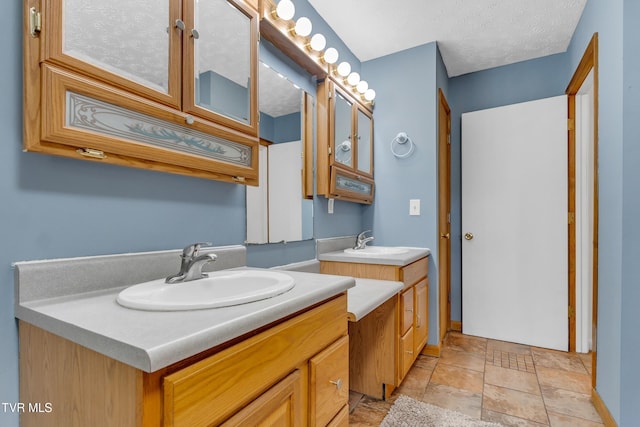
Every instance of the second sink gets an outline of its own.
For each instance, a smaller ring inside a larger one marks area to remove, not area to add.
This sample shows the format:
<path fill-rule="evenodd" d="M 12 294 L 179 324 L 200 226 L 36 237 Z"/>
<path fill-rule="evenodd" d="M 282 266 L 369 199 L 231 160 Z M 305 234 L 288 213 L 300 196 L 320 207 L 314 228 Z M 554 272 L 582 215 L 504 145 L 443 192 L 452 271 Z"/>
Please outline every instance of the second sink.
<path fill-rule="evenodd" d="M 209 277 L 180 283 L 166 284 L 164 278 L 131 286 L 121 291 L 117 298 L 117 302 L 124 307 L 143 310 L 161 311 L 193 310 L 223 307 L 247 303 L 273 297 L 291 290 L 295 285 L 294 279 L 289 275 L 277 272 L 258 270 L 224 271 L 209 273 Z"/>

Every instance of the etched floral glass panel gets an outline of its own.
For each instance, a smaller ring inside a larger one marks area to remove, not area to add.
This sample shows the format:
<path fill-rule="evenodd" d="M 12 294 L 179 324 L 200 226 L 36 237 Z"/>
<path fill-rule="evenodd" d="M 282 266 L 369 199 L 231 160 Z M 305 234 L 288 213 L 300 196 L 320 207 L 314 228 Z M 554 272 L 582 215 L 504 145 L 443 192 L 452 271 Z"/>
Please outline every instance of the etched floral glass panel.
<path fill-rule="evenodd" d="M 63 52 L 66 54 L 164 93 L 168 93 L 169 77 L 169 0 L 140 0 L 136 1 L 124 0 L 63 0 Z"/>
<path fill-rule="evenodd" d="M 364 182 L 346 176 L 338 175 L 336 177 L 336 189 L 341 190 L 348 191 L 358 193 L 364 195 L 372 195 L 372 186 L 370 183 Z"/>
<path fill-rule="evenodd" d="M 352 104 L 338 93 L 336 92 L 334 118 L 334 135 L 335 153 L 334 157 L 337 162 L 352 167 L 353 163 L 352 154 L 353 150 L 352 143 L 352 125 L 351 120 Z"/>
<path fill-rule="evenodd" d="M 195 57 L 194 72 L 196 105 L 243 123 L 250 124 L 251 68 L 251 19 L 226 0 L 200 0 L 195 3 L 194 30 L 190 35 L 194 40 Z"/>

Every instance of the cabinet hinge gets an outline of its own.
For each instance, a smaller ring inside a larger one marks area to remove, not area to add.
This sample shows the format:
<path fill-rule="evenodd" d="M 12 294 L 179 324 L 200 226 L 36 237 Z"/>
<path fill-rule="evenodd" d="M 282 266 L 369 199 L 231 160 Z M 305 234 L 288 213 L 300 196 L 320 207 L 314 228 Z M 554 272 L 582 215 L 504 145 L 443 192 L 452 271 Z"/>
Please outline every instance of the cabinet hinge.
<path fill-rule="evenodd" d="M 575 309 L 571 306 L 569 306 L 568 309 L 568 317 L 571 318 L 575 317 Z"/>
<path fill-rule="evenodd" d="M 449 133 L 447 136 L 447 144 L 449 144 L 450 146 L 451 142 L 451 136 Z"/>
<path fill-rule="evenodd" d="M 574 119 L 569 119 L 568 118 L 567 123 L 568 130 L 574 130 L 575 128 L 575 123 Z"/>
<path fill-rule="evenodd" d="M 103 151 L 95 149 L 89 148 L 80 148 L 76 150 L 77 153 L 83 156 L 98 159 L 106 159 L 108 155 L 105 155 Z"/>
<path fill-rule="evenodd" d="M 568 215 L 568 224 L 574 224 L 575 222 L 575 213 L 573 212 L 569 212 Z"/>
<path fill-rule="evenodd" d="M 330 145 L 328 148 L 328 155 L 331 155 L 332 153 L 332 148 Z"/>
<path fill-rule="evenodd" d="M 29 9 L 29 19 L 30 33 L 32 37 L 38 37 L 41 31 L 41 13 L 36 10 L 34 6 Z"/>

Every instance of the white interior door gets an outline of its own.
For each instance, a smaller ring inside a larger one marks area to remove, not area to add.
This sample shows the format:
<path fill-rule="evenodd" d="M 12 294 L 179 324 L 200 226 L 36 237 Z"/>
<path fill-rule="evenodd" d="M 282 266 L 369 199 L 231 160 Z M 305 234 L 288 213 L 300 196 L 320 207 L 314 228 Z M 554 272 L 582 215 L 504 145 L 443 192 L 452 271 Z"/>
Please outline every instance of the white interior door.
<path fill-rule="evenodd" d="M 463 333 L 467 334 L 561 350 L 568 350 L 568 301 L 567 104 L 567 98 L 562 96 L 462 114 L 462 294 Z"/>

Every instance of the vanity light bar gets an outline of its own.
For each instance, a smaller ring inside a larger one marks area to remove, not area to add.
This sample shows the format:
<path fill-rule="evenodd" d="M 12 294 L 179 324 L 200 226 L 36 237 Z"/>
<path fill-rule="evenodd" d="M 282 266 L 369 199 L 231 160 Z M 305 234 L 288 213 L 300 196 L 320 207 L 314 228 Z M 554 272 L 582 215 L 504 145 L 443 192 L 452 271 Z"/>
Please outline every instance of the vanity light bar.
<path fill-rule="evenodd" d="M 336 66 L 339 56 L 337 49 L 330 47 L 325 50 L 326 44 L 326 38 L 320 33 L 315 33 L 311 38 L 310 36 L 313 27 L 311 21 L 306 17 L 300 17 L 296 21 L 292 21 L 295 16 L 295 6 L 291 0 L 280 0 L 271 12 L 272 17 L 285 21 L 291 21 L 288 25 L 289 29 L 288 35 L 293 38 L 301 37 L 306 40 L 305 46 L 308 52 L 313 55 L 317 54 L 322 62 L 328 65 L 335 76 L 339 77 L 344 85 L 351 88 L 352 92 L 364 102 L 373 103 L 376 95 L 375 90 L 369 88 L 367 82 L 360 79 L 360 75 L 356 72 L 351 72 L 351 65 L 345 61 Z"/>

